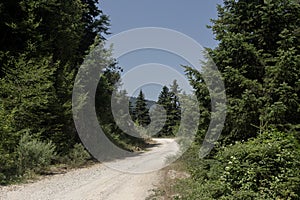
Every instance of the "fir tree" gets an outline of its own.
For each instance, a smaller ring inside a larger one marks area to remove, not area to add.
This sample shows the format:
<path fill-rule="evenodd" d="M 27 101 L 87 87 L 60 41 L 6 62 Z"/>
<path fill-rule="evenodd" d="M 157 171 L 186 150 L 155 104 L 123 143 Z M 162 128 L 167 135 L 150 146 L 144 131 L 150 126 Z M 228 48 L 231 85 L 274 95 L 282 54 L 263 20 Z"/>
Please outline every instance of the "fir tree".
<path fill-rule="evenodd" d="M 170 84 L 170 89 L 171 99 L 172 109 L 170 113 L 172 119 L 173 125 L 172 123 L 173 128 L 173 132 L 177 130 L 174 129 L 180 124 L 181 114 L 181 110 L 179 98 L 179 94 L 181 94 L 181 89 L 180 89 L 178 84 L 176 80 L 174 80 L 172 84 L 171 86 Z"/>
<path fill-rule="evenodd" d="M 225 127 L 222 134 L 226 139 L 228 143 L 239 140 L 255 137 L 260 130 L 265 130 L 271 126 L 287 130 L 299 124 L 299 114 L 297 107 L 299 108 L 299 69 L 299 52 L 297 34 L 299 35 L 299 4 L 291 0 L 279 1 L 281 0 L 253 1 L 249 2 L 245 0 L 233 1 L 235 0 L 224 0 L 224 6 L 218 6 L 219 18 L 211 21 L 215 24 L 211 27 L 216 37 L 221 42 L 215 50 L 208 49 L 209 54 L 223 76 L 226 88 L 226 93 L 228 101 L 227 109 L 228 113 Z M 202 105 L 200 109 L 203 111 L 201 119 L 201 129 L 205 130 L 210 120 L 210 97 L 203 78 L 200 73 L 190 68 L 186 68 L 191 84 L 195 89 L 197 97 Z"/>
<path fill-rule="evenodd" d="M 161 92 L 158 98 L 158 102 L 157 103 L 163 107 L 166 113 L 166 119 L 165 124 L 161 131 L 160 130 L 159 136 L 173 136 L 175 133 L 177 126 L 179 125 L 181 112 L 180 110 L 180 106 L 179 102 L 178 95 L 180 91 L 179 87 L 176 81 L 176 79 L 171 86 L 171 90 L 166 86 L 163 87 Z"/>
<path fill-rule="evenodd" d="M 140 92 L 137 98 L 136 104 L 135 106 L 136 120 L 138 123 L 140 125 L 145 127 L 146 126 L 150 123 L 149 110 L 148 110 L 144 94 L 141 89 Z"/>

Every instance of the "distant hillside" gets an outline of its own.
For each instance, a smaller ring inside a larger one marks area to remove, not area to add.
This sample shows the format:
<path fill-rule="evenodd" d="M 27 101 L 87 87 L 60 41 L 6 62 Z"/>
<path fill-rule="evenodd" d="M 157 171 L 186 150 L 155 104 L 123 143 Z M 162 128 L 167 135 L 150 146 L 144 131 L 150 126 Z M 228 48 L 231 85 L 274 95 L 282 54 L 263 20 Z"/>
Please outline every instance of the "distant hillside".
<path fill-rule="evenodd" d="M 147 108 L 150 109 L 151 106 L 155 104 L 156 104 L 156 102 L 152 100 L 148 100 L 146 99 Z M 130 97 L 129 101 L 133 104 L 131 105 L 134 106 L 134 108 L 137 100 L 137 98 L 135 97 Z"/>

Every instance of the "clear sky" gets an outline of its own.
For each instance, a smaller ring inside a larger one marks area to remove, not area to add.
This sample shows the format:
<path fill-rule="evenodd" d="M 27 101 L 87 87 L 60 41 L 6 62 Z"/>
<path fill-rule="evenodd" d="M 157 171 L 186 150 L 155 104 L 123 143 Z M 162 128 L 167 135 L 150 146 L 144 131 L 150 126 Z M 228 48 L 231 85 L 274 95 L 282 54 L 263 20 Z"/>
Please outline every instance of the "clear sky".
<path fill-rule="evenodd" d="M 211 30 L 206 28 L 206 25 L 211 24 L 210 21 L 211 18 L 215 19 L 217 16 L 216 4 L 222 4 L 222 0 L 102 0 L 100 3 L 100 7 L 104 12 L 106 14 L 110 16 L 111 24 L 111 33 L 115 34 L 129 29 L 141 27 L 161 27 L 173 29 L 188 35 L 193 38 L 203 46 L 206 47 L 215 47 L 217 44 Z"/>
<path fill-rule="evenodd" d="M 222 4 L 222 0 L 137 0 L 102 0 L 99 5 L 101 10 L 110 17 L 111 29 L 110 28 L 111 36 L 130 29 L 146 27 L 161 27 L 175 30 L 187 35 L 195 40 L 204 47 L 208 47 L 212 48 L 216 47 L 218 43 L 214 40 L 214 36 L 211 30 L 205 26 L 211 24 L 210 19 L 214 19 L 217 18 L 217 4 Z M 135 67 L 142 65 L 145 67 L 152 69 L 149 63 L 157 63 L 171 67 L 183 74 L 184 74 L 183 69 L 180 65 L 190 65 L 186 61 L 179 57 L 167 52 L 146 49 L 148 50 L 144 50 L 130 53 L 125 56 L 118 58 L 119 65 L 124 69 L 124 75 Z M 129 95 L 136 96 L 139 90 L 142 88 L 148 99 L 156 100 L 162 86 L 155 84 L 138 87 L 135 92 L 128 93 Z M 153 69 L 157 68 L 157 72 L 153 71 L 153 77 L 159 75 L 162 70 L 158 67 L 153 66 Z M 137 83 L 131 82 L 132 87 L 138 84 Z M 124 89 L 129 90 L 128 88 L 122 88 Z M 152 75 L 148 73 L 150 77 Z"/>

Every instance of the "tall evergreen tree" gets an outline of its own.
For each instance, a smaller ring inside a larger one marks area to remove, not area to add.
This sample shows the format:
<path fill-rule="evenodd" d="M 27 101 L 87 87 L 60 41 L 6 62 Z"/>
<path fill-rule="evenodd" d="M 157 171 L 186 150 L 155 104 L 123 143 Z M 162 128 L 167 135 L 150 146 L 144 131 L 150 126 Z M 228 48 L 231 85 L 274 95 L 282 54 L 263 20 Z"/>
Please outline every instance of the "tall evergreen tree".
<path fill-rule="evenodd" d="M 180 124 L 181 114 L 181 109 L 180 104 L 179 97 L 178 97 L 181 92 L 181 90 L 178 85 L 177 80 L 174 80 L 172 84 L 171 86 L 170 84 L 170 89 L 171 99 L 172 109 L 170 114 L 172 118 L 173 126 L 175 128 Z M 175 129 L 172 131 L 176 131 Z"/>
<path fill-rule="evenodd" d="M 0 43 L 0 78 L 7 82 L 14 73 L 15 77 L 22 76 L 23 65 L 21 63 L 13 64 L 14 60 L 22 60 L 26 63 L 32 60 L 43 60 L 51 57 L 52 63 L 57 63 L 47 65 L 51 73 L 51 83 L 55 89 L 47 95 L 56 100 L 56 104 L 44 108 L 45 116 L 51 113 L 54 115 L 49 118 L 58 118 L 55 123 L 53 120 L 48 120 L 49 122 L 41 124 L 40 129 L 48 130 L 50 121 L 57 124 L 57 128 L 52 130 L 56 134 L 46 133 L 43 137 L 59 141 L 57 145 L 67 147 L 70 142 L 66 142 L 71 138 L 76 138 L 76 132 L 73 123 L 71 109 L 72 88 L 76 72 L 91 44 L 95 43 L 96 36 L 107 32 L 108 21 L 96 5 L 97 1 L 92 0 L 74 1 L 65 0 L 61 1 L 53 0 L 47 1 L 18 0 L 14 1 L 4 1 L 0 3 L 1 12 L 0 33 L 1 38 Z M 26 115 L 32 123 L 27 124 L 27 129 L 38 125 L 36 121 L 30 119 L 31 115 Z M 36 74 L 47 75 L 43 74 L 44 65 L 36 68 Z M 16 82 L 10 82 L 12 88 L 17 88 Z M 63 138 L 70 138 L 63 142 Z M 5 94 L 2 98 L 6 100 Z M 36 88 L 40 87 L 37 84 Z M 17 72 L 22 74 L 15 74 Z M 11 109 L 6 107 L 5 109 Z"/>
<path fill-rule="evenodd" d="M 166 113 L 166 120 L 164 125 L 162 129 L 159 134 L 159 136 L 171 136 L 175 135 L 176 127 L 177 129 L 180 121 L 181 110 L 180 112 L 180 106 L 179 102 L 178 95 L 180 92 L 179 86 L 178 86 L 176 79 L 171 86 L 171 90 L 166 86 L 163 87 L 161 92 L 158 98 L 158 102 L 157 103 L 163 107 Z"/>
<path fill-rule="evenodd" d="M 132 101 L 129 100 L 129 113 L 132 119 L 132 121 L 135 121 L 136 119 L 136 114 L 134 106 L 132 102 Z"/>
<path fill-rule="evenodd" d="M 149 110 L 148 111 L 146 100 L 143 92 L 141 89 L 137 98 L 136 104 L 135 106 L 136 120 L 138 123 L 140 125 L 145 127 L 146 126 L 150 123 Z"/>
<path fill-rule="evenodd" d="M 196 188 L 184 195 L 182 199 L 300 199 L 300 170 L 294 165 L 299 162 L 299 130 L 300 118 L 299 114 L 300 102 L 299 96 L 300 92 L 299 87 L 299 27 L 300 5 L 298 1 L 290 0 L 224 0 L 224 4 L 218 7 L 218 18 L 213 23 L 212 29 L 220 43 L 214 50 L 208 49 L 209 54 L 219 69 L 225 83 L 227 98 L 227 120 L 217 147 L 212 151 L 208 159 L 197 159 L 199 150 L 188 155 L 189 166 L 195 184 L 188 185 L 187 189 Z M 214 74 L 213 70 L 209 70 L 212 62 L 203 63 L 203 74 L 186 66 L 187 75 L 199 101 L 201 113 L 199 131 L 196 143 L 201 145 L 211 117 L 219 116 L 210 109 L 212 102 L 209 93 L 205 81 L 209 82 Z M 204 75 L 209 76 L 209 80 L 204 80 Z"/>
<path fill-rule="evenodd" d="M 166 86 L 164 86 L 158 98 L 158 99 L 157 103 L 163 107 L 166 113 L 166 120 L 164 125 L 162 129 L 159 134 L 159 136 L 168 136 L 173 134 L 171 124 L 172 126 L 172 120 L 170 114 L 172 111 L 172 107 L 173 107 L 172 103 L 172 99 L 170 91 L 168 87 Z"/>
<path fill-rule="evenodd" d="M 13 0 L 13 1 L 0 1 L 0 80 L 1 84 L 0 99 L 0 119 L 6 119 L 1 124 L 1 132 L 0 151 L 5 153 L 1 154 L 0 175 L 2 171 L 2 162 L 13 163 L 15 153 L 15 149 L 22 134 L 26 132 L 40 139 L 53 141 L 59 154 L 67 154 L 74 144 L 79 141 L 73 122 L 71 104 L 72 90 L 76 73 L 85 56 L 90 50 L 90 46 L 98 43 L 107 31 L 108 25 L 108 19 L 98 7 L 96 0 L 78 0 L 74 1 L 66 0 L 59 1 L 55 0 Z"/>
<path fill-rule="evenodd" d="M 288 0 L 249 1 L 243 0 L 224 0 L 224 6 L 218 6 L 219 18 L 213 21 L 214 25 L 211 27 L 216 37 L 221 42 L 215 50 L 208 49 L 210 55 L 216 64 L 222 74 L 225 83 L 228 102 L 228 114 L 225 127 L 222 134 L 227 138 L 229 143 L 233 141 L 255 137 L 258 131 L 271 126 L 280 127 L 284 129 L 299 124 L 299 117 L 294 118 L 289 116 L 299 116 L 296 107 L 299 107 L 299 69 L 299 39 L 296 38 L 299 33 L 299 5 L 296 1 Z M 210 98 L 202 76 L 199 72 L 187 67 L 187 74 L 191 82 L 202 105 L 203 114 L 206 119 L 202 119 L 204 124 L 209 122 L 210 112 Z"/>

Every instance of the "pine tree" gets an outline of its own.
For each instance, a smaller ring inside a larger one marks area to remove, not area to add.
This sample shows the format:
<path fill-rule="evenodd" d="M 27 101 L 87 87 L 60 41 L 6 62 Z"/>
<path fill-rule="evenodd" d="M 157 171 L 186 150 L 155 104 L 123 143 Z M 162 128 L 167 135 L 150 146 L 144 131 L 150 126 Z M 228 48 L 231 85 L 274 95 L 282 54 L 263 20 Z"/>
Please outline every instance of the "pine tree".
<path fill-rule="evenodd" d="M 157 103 L 163 107 L 166 113 L 166 120 L 164 125 L 162 129 L 159 134 L 159 136 L 165 136 L 172 135 L 171 120 L 170 112 L 172 111 L 172 103 L 171 94 L 168 87 L 166 86 L 164 86 L 158 98 L 158 99 Z"/>
<path fill-rule="evenodd" d="M 140 92 L 137 98 L 136 104 L 135 106 L 136 120 L 138 123 L 140 125 L 144 127 L 148 125 L 150 123 L 149 110 L 148 110 L 144 94 L 141 89 Z"/>
<path fill-rule="evenodd" d="M 174 80 L 172 84 L 171 86 L 170 84 L 170 89 L 171 99 L 172 109 L 170 113 L 172 119 L 173 125 L 172 123 L 173 128 L 173 132 L 177 130 L 175 130 L 176 128 L 180 124 L 181 116 L 181 109 L 178 95 L 181 94 L 181 89 L 180 89 L 178 84 L 176 80 Z"/>
<path fill-rule="evenodd" d="M 218 19 L 211 21 L 215 24 L 211 27 L 216 37 L 220 42 L 217 48 L 213 50 L 208 49 L 209 54 L 222 74 L 225 84 L 228 103 L 227 108 L 228 113 L 225 127 L 222 134 L 226 139 L 228 143 L 238 140 L 241 140 L 256 136 L 259 130 L 266 129 L 271 126 L 286 128 L 288 124 L 293 125 L 299 124 L 299 121 L 288 116 L 299 116 L 296 111 L 299 106 L 299 70 L 296 69 L 299 64 L 299 41 L 297 38 L 299 27 L 299 4 L 292 0 L 285 0 L 251 1 L 241 0 L 237 1 L 231 0 L 224 0 L 224 6 L 218 6 Z M 210 97 L 203 78 L 200 73 L 190 68 L 186 68 L 191 84 L 196 89 L 196 94 L 203 107 L 199 108 L 203 111 L 202 124 L 209 122 L 210 114 Z"/>
<path fill-rule="evenodd" d="M 1 134 L 0 149 L 1 153 L 0 164 L 0 177 L 2 172 L 2 163 L 8 162 L 7 168 L 11 168 L 10 172 L 14 173 L 15 147 L 23 133 L 27 132 L 41 140 L 52 140 L 61 156 L 67 154 L 76 142 L 80 142 L 75 129 L 72 117 L 72 90 L 76 73 L 85 56 L 89 52 L 91 45 L 99 43 L 99 37 L 107 33 L 108 19 L 99 9 L 96 0 L 59 1 L 53 0 L 46 1 L 40 0 L 15 0 L 13 1 L 1 1 L 0 6 L 0 78 L 0 99 L 0 119 L 4 119 L 1 123 Z M 3 175 L 9 175 L 6 170 Z"/>
<path fill-rule="evenodd" d="M 136 119 L 136 114 L 134 106 L 132 102 L 132 101 L 129 100 L 129 113 L 132 119 L 132 121 L 135 121 Z"/>
<path fill-rule="evenodd" d="M 188 162 L 193 179 L 187 182 L 187 189 L 194 188 L 187 195 L 183 194 L 183 199 L 299 199 L 300 183 L 299 175 L 300 171 L 294 164 L 299 161 L 299 126 L 300 120 L 299 111 L 300 105 L 299 92 L 299 26 L 300 6 L 299 1 L 289 0 L 224 0 L 224 4 L 218 7 L 218 18 L 214 20 L 212 28 L 219 43 L 215 49 L 207 49 L 212 59 L 217 65 L 225 83 L 227 99 L 227 117 L 225 126 L 217 143 L 218 147 L 213 150 L 207 158 L 197 159 L 200 150 L 188 152 L 186 158 Z M 196 144 L 202 144 L 209 124 L 211 118 L 218 117 L 217 113 L 211 110 L 212 105 L 211 96 L 217 94 L 214 89 L 210 94 L 207 87 L 215 74 L 213 70 L 209 70 L 212 64 L 212 60 L 202 64 L 201 73 L 194 69 L 186 67 L 187 75 L 198 99 L 201 117 Z"/>
<path fill-rule="evenodd" d="M 158 98 L 158 102 L 157 103 L 163 107 L 166 113 L 166 119 L 165 124 L 161 131 L 160 130 L 159 136 L 172 136 L 175 134 L 176 130 L 177 129 L 180 122 L 180 116 L 181 114 L 179 100 L 178 96 L 180 92 L 180 89 L 175 79 L 173 83 L 171 86 L 171 90 L 166 86 L 163 87 L 161 92 Z"/>
<path fill-rule="evenodd" d="M 8 142 L 9 145 L 4 145 L 6 150 L 11 153 L 14 151 L 14 147 L 20 138 L 22 133 L 26 131 L 37 137 L 41 137 L 43 139 L 54 141 L 57 145 L 61 143 L 63 144 L 67 138 L 63 137 L 60 119 L 62 119 L 63 109 L 57 103 L 59 100 L 57 96 L 53 81 L 54 77 L 54 70 L 58 67 L 58 63 L 54 63 L 51 57 L 36 59 L 28 59 L 24 54 L 17 58 L 11 58 L 11 65 L 18 66 L 17 70 L 13 70 L 8 73 L 5 78 L 0 79 L 1 84 L 0 88 L 1 106 L 2 112 L 5 112 L 8 117 L 5 121 L 5 125 L 6 129 L 3 130 L 2 135 L 5 139 L 2 143 Z M 66 144 L 63 149 L 68 148 Z"/>
<path fill-rule="evenodd" d="M 90 45 L 97 42 L 97 35 L 101 35 L 107 32 L 108 20 L 102 13 L 96 5 L 97 1 L 92 0 L 66 1 L 60 1 L 52 0 L 46 1 L 18 0 L 1 2 L 0 7 L 1 11 L 0 34 L 1 38 L 0 43 L 0 78 L 8 81 L 12 73 L 17 77 L 22 76 L 23 63 L 12 64 L 21 57 L 24 63 L 31 63 L 37 60 L 47 60 L 50 56 L 52 64 L 47 65 L 48 70 L 52 71 L 51 79 L 51 83 L 55 89 L 49 95 L 56 99 L 55 104 L 44 108 L 44 112 L 50 114 L 48 122 L 55 118 L 57 128 L 51 130 L 56 133 L 54 137 L 50 132 L 42 136 L 57 141 L 56 145 L 62 147 L 61 151 L 67 151 L 70 140 L 79 142 L 72 118 L 72 110 L 71 105 L 72 91 L 75 75 L 85 55 L 90 49 Z M 37 74 L 43 74 L 44 67 L 36 65 L 37 68 L 33 71 Z M 48 123 L 44 122 L 40 128 L 42 130 L 48 130 Z M 22 114 L 27 116 L 27 120 L 34 120 L 33 116 Z M 31 124 L 27 124 L 27 128 L 32 129 Z M 18 88 L 16 84 L 10 88 Z M 3 109 L 11 109 L 7 107 Z M 25 123 L 20 121 L 20 124 Z M 20 91 L 13 91 L 17 93 Z"/>

